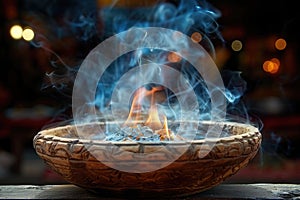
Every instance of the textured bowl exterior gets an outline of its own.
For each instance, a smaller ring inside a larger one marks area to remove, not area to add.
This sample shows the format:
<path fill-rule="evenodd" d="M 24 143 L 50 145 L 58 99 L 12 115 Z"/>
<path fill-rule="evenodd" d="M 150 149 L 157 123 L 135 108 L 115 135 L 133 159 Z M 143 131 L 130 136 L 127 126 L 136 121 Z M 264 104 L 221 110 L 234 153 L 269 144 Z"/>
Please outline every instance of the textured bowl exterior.
<path fill-rule="evenodd" d="M 261 143 L 261 134 L 256 128 L 250 125 L 235 123 L 225 124 L 230 131 L 231 135 L 227 137 L 218 138 L 216 143 L 211 150 L 209 147 L 209 141 L 201 140 L 193 140 L 186 152 L 175 161 L 169 165 L 158 170 L 144 173 L 130 173 L 122 171 L 109 167 L 98 160 L 90 153 L 91 149 L 105 156 L 105 146 L 108 144 L 99 140 L 86 140 L 76 137 L 76 131 L 74 126 L 68 125 L 41 131 L 34 137 L 33 144 L 37 153 L 52 169 L 63 177 L 66 181 L 86 189 L 105 195 L 126 195 L 142 197 L 161 196 L 182 196 L 189 195 L 203 191 L 213 187 L 221 183 L 227 178 L 235 174 L 242 168 L 246 166 L 249 162 L 257 153 Z M 155 149 L 159 148 L 160 144 L 143 144 L 135 142 L 125 142 L 116 144 L 128 151 L 137 152 L 147 149 Z M 115 161 L 127 163 L 134 158 L 120 156 L 120 160 Z M 199 156 L 207 148 L 207 155 L 203 157 Z M 159 165 L 156 158 L 148 162 L 155 162 Z M 165 152 L 161 152 L 160 156 L 163 158 Z M 146 165 L 148 163 L 142 163 L 141 166 Z"/>

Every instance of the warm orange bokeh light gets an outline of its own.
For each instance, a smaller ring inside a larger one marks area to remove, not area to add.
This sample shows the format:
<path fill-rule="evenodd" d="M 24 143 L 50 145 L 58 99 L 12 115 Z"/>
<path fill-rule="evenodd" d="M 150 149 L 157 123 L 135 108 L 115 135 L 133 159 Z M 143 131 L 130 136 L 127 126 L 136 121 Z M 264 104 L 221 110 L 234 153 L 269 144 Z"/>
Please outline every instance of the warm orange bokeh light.
<path fill-rule="evenodd" d="M 202 35 L 198 32 L 194 32 L 191 36 L 192 41 L 195 43 L 199 43 L 202 39 Z"/>
<path fill-rule="evenodd" d="M 273 74 L 277 73 L 279 70 L 280 62 L 277 58 L 273 58 L 273 59 L 265 61 L 263 64 L 263 70 L 266 72 Z"/>
<path fill-rule="evenodd" d="M 276 40 L 275 43 L 275 48 L 279 50 L 284 50 L 286 47 L 287 43 L 286 42 L 283 38 L 280 38 Z"/>
<path fill-rule="evenodd" d="M 180 62 L 181 61 L 181 57 L 176 53 L 175 52 L 171 52 L 167 55 L 169 56 L 167 57 L 169 62 L 176 63 L 176 62 Z"/>
<path fill-rule="evenodd" d="M 159 87 L 154 87 L 150 90 L 147 89 L 143 87 L 140 88 L 135 92 L 130 111 L 127 119 L 125 123 L 124 124 L 125 126 L 136 127 L 138 123 L 139 124 L 144 124 L 144 125 L 149 127 L 150 128 L 158 134 L 159 134 L 161 139 L 166 139 L 164 138 L 170 139 L 170 132 L 168 128 L 167 119 L 165 115 L 160 115 L 160 114 L 156 105 L 159 98 L 157 98 L 157 94 L 165 89 L 161 86 L 157 86 Z M 144 118 L 145 114 L 142 110 L 142 104 L 148 101 L 150 100 L 150 107 L 147 114 L 145 115 L 148 115 L 146 119 Z M 163 123 L 161 122 L 161 118 L 163 118 Z"/>

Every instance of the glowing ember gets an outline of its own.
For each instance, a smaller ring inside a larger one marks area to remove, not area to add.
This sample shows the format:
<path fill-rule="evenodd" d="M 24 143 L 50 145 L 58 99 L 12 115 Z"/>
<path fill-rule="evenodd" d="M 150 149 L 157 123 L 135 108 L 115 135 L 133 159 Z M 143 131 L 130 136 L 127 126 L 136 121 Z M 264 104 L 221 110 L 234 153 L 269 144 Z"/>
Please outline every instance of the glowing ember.
<path fill-rule="evenodd" d="M 174 139 L 173 134 L 168 127 L 167 117 L 159 112 L 157 107 L 157 103 L 165 100 L 164 89 L 162 86 L 158 86 L 151 89 L 152 90 L 148 90 L 144 87 L 138 89 L 135 94 L 132 103 L 131 107 L 130 112 L 126 121 L 123 126 L 128 127 L 135 129 L 140 125 L 150 128 L 154 134 L 158 134 L 161 140 L 169 140 Z M 150 99 L 150 107 L 148 111 L 146 121 L 143 112 L 143 104 L 147 104 Z M 164 119 L 162 124 L 161 119 Z"/>

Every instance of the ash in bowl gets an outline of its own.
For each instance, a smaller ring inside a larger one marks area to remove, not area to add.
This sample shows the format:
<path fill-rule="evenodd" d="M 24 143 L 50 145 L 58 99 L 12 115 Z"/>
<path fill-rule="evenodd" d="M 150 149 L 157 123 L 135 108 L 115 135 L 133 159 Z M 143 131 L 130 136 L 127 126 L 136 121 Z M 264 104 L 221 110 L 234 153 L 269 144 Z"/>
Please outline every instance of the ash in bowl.
<path fill-rule="evenodd" d="M 162 129 L 158 130 L 153 130 L 148 126 L 147 126 L 142 123 L 137 124 L 133 126 L 124 126 L 108 123 L 106 125 L 105 135 L 104 138 L 98 134 L 93 135 L 90 139 L 95 140 L 100 140 L 116 142 L 125 141 L 148 142 L 172 141 L 184 141 L 188 138 L 193 138 L 193 140 L 200 140 L 205 139 L 207 130 L 208 126 L 198 126 L 198 129 L 196 131 L 192 128 L 186 128 L 184 133 L 178 131 L 179 127 L 179 123 L 172 122 L 170 126 L 167 130 L 168 135 L 165 134 L 166 130 Z M 226 137 L 231 135 L 231 131 L 228 126 L 224 126 L 220 135 L 220 137 Z"/>
<path fill-rule="evenodd" d="M 145 141 L 154 142 L 161 141 L 161 138 L 159 134 L 155 133 L 150 127 L 142 125 L 143 124 L 138 124 L 134 127 L 125 126 L 123 127 L 116 126 L 109 128 L 109 130 L 105 132 L 106 137 L 105 140 L 108 141 Z"/>

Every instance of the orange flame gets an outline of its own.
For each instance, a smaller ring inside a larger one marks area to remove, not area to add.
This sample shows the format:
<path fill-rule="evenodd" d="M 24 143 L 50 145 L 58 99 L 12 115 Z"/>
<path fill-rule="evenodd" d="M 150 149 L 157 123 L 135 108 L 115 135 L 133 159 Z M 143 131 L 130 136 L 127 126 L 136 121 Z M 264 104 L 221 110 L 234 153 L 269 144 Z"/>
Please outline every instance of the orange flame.
<path fill-rule="evenodd" d="M 161 139 L 165 139 L 166 138 L 170 140 L 170 139 L 174 139 L 175 138 L 171 137 L 171 133 L 168 128 L 168 125 L 166 116 L 164 116 L 164 122 L 163 129 L 159 130 L 158 133 L 159 134 Z"/>
<path fill-rule="evenodd" d="M 158 130 L 162 128 L 163 128 L 163 126 L 161 122 L 160 123 L 159 114 L 157 109 L 156 100 L 155 102 L 155 97 L 154 93 L 158 90 L 156 89 L 155 88 L 150 91 L 151 93 L 151 105 L 149 110 L 148 117 L 145 123 L 145 125 L 149 127 L 153 130 Z"/>
<path fill-rule="evenodd" d="M 142 123 L 146 126 L 150 127 L 155 133 L 159 134 L 161 139 L 166 139 L 164 138 L 170 139 L 170 131 L 168 130 L 168 126 L 167 119 L 165 115 L 160 115 L 160 114 L 157 107 L 157 102 L 162 101 L 166 97 L 162 95 L 161 91 L 163 91 L 163 87 L 159 86 L 158 87 L 154 87 L 150 90 L 147 90 L 147 89 L 143 87 L 138 89 L 134 95 L 134 96 L 128 117 L 124 124 L 126 126 L 135 127 L 138 123 Z M 148 112 L 146 116 L 147 116 L 146 121 L 145 118 L 145 114 L 142 113 L 142 104 L 148 101 L 150 100 L 150 107 Z M 161 118 L 163 118 L 163 123 L 161 122 Z"/>
<path fill-rule="evenodd" d="M 134 96 L 130 110 L 128 117 L 125 123 L 125 125 L 131 126 L 136 124 L 138 121 L 142 120 L 142 114 L 141 116 L 142 106 L 141 107 L 142 98 L 145 94 L 146 95 L 147 90 L 144 88 L 139 88 Z"/>

